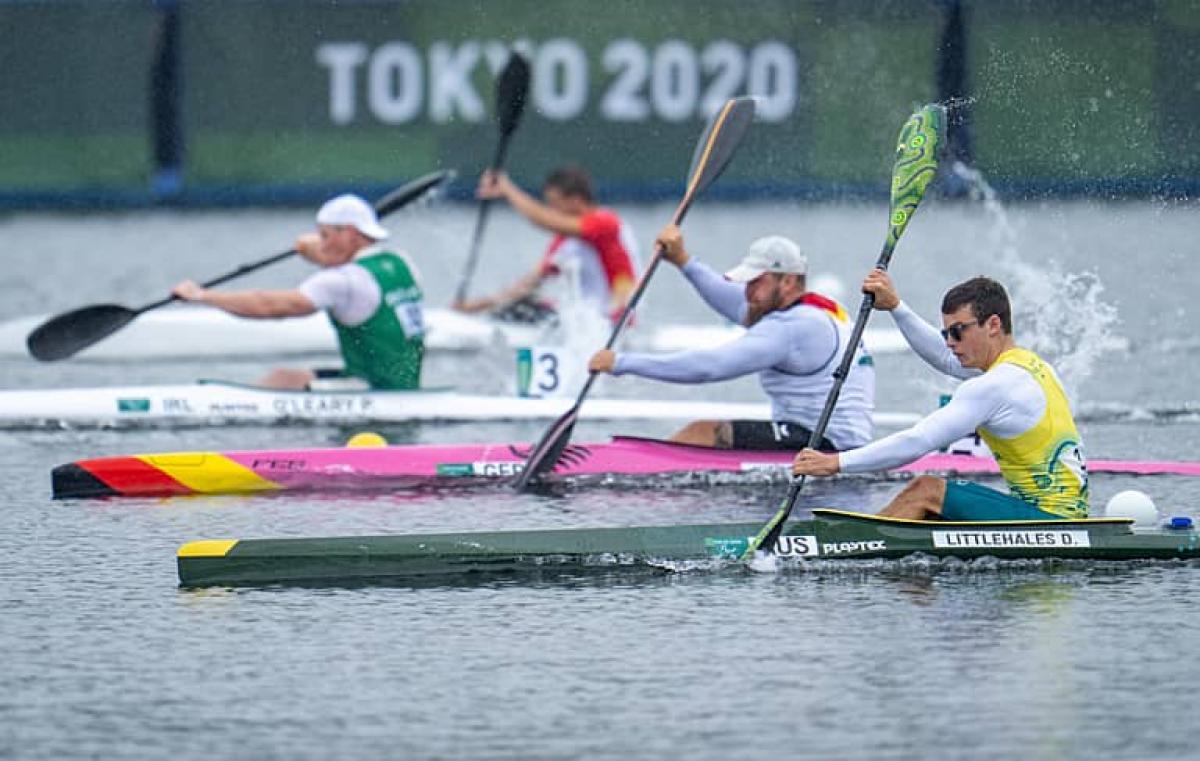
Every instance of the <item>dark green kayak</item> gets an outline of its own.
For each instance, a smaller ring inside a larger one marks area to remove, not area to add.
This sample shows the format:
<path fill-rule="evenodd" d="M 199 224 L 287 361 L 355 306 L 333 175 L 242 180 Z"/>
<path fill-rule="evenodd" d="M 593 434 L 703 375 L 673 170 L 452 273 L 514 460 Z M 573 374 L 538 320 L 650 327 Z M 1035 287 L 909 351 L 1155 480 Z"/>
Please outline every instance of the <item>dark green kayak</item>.
<path fill-rule="evenodd" d="M 737 560 L 761 525 L 757 523 L 720 524 L 320 538 L 197 541 L 182 545 L 176 557 L 182 587 L 284 584 L 398 582 L 467 574 L 650 569 L 668 567 L 672 562 L 709 559 Z M 1163 560 L 1200 558 L 1200 534 L 1193 527 L 1134 530 L 1130 519 L 996 522 L 910 521 L 817 508 L 812 519 L 789 522 L 775 550 L 784 559 L 825 560 L 899 558 L 917 553 L 937 557 L 1021 559 Z"/>

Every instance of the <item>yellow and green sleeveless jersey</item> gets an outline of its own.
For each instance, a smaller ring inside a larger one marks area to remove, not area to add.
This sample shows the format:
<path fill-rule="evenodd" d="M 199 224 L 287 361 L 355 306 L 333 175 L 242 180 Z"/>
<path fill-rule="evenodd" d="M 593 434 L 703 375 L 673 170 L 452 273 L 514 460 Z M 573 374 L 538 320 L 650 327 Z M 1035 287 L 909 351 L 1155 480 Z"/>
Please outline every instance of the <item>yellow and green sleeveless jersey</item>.
<path fill-rule="evenodd" d="M 1088 515 L 1088 476 L 1079 436 L 1066 395 L 1049 365 L 1031 351 L 1015 347 L 1002 353 L 993 364 L 1010 363 L 1030 373 L 1045 394 L 1046 406 L 1041 419 L 1029 430 L 1013 438 L 1001 438 L 980 427 L 978 433 L 990 448 L 1011 491 L 1015 496 L 1044 510 L 1068 518 L 1082 518 Z"/>
<path fill-rule="evenodd" d="M 356 326 L 348 326 L 338 322 L 330 313 L 330 319 L 337 333 L 346 374 L 366 379 L 375 389 L 416 389 L 420 387 L 420 377 L 424 351 L 424 329 L 421 308 L 422 292 L 406 260 L 397 254 L 387 251 L 378 251 L 354 260 L 354 264 L 367 270 L 379 285 L 381 292 L 380 305 L 366 321 Z"/>

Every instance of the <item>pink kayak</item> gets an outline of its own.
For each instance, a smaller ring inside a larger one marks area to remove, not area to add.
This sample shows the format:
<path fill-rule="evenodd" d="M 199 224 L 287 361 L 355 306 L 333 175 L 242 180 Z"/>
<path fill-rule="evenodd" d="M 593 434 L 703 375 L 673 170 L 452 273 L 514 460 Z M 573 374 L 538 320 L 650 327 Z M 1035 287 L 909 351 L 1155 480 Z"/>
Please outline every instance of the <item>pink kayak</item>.
<path fill-rule="evenodd" d="M 87 459 L 56 467 L 52 474 L 53 496 L 59 498 L 247 493 L 270 491 L 386 490 L 438 483 L 472 483 L 509 478 L 519 473 L 529 453 L 529 446 L 509 444 L 471 445 L 422 445 L 218 452 L 184 452 Z M 611 442 L 569 445 L 553 474 L 559 478 L 598 476 L 649 476 L 687 473 L 738 474 L 785 474 L 794 452 L 724 450 L 632 437 L 616 437 Z M 899 473 L 982 474 L 999 472 L 991 457 L 941 453 L 928 455 L 901 469 Z M 1200 462 L 1091 460 L 1088 468 L 1093 473 L 1200 475 Z"/>

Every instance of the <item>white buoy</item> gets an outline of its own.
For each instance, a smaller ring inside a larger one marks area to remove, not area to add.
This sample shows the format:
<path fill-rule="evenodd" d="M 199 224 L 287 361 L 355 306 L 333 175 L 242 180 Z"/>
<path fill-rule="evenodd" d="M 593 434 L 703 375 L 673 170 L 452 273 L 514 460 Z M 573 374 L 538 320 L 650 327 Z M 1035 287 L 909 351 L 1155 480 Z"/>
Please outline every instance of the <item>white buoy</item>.
<path fill-rule="evenodd" d="M 1143 492 L 1136 490 L 1125 490 L 1116 494 L 1107 502 L 1105 512 L 1107 517 L 1133 518 L 1135 528 L 1149 528 L 1158 527 L 1160 520 L 1159 515 L 1155 505 L 1151 498 Z"/>

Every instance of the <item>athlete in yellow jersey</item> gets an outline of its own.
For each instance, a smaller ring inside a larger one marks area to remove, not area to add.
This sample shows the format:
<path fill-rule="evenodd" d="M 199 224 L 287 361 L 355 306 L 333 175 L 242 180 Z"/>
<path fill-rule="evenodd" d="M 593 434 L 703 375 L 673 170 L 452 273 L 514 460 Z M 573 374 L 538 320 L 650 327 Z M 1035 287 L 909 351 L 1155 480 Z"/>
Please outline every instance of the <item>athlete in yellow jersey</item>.
<path fill-rule="evenodd" d="M 901 302 L 887 273 L 877 269 L 865 280 L 863 290 L 875 294 L 875 308 L 890 311 L 910 346 L 934 368 L 964 380 L 949 403 L 908 429 L 857 449 L 831 454 L 805 449 L 795 459 L 793 472 L 798 475 L 828 475 L 879 470 L 903 465 L 976 431 L 992 449 L 1011 493 L 1007 495 L 970 482 L 920 476 L 901 491 L 880 514 L 898 518 L 921 519 L 940 516 L 949 520 L 1047 520 L 1088 517 L 1088 477 L 1080 439 L 1064 390 L 1052 367 L 1032 352 L 1014 345 L 1010 304 L 1004 288 L 994 280 L 978 276 L 948 290 L 942 304 L 943 329 L 939 332 Z"/>

